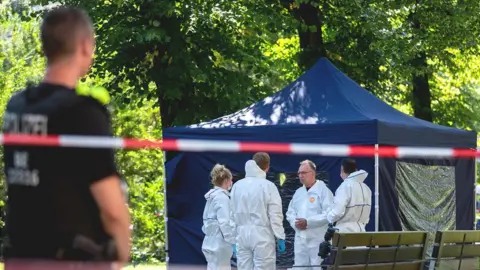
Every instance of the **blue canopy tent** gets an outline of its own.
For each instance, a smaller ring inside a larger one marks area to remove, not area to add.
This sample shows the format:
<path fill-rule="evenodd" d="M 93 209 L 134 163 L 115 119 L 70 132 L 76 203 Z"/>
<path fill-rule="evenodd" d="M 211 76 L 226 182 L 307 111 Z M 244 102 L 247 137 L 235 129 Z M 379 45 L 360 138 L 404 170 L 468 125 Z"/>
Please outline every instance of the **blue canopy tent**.
<path fill-rule="evenodd" d="M 361 87 L 340 71 L 326 59 L 320 59 L 312 68 L 282 90 L 242 110 L 211 121 L 189 126 L 164 129 L 164 138 L 188 139 L 318 143 L 335 144 L 419 146 L 476 148 L 476 133 L 437 125 L 404 114 L 393 108 Z M 472 192 L 475 172 L 475 159 L 414 160 L 371 157 L 372 158 L 356 158 L 358 167 L 370 173 L 365 183 L 375 192 L 370 222 L 366 230 L 411 230 L 426 227 L 433 230 L 442 227 L 452 228 L 452 224 L 444 224 L 438 220 L 453 219 L 455 229 L 472 229 L 474 200 Z M 173 264 L 206 264 L 201 249 L 203 234 L 201 230 L 203 209 L 205 202 L 204 195 L 210 187 L 209 172 L 216 162 L 224 164 L 235 173 L 243 174 L 245 162 L 252 157 L 252 153 L 182 152 L 166 163 L 169 249 L 169 262 Z M 319 170 L 329 182 L 329 188 L 334 192 L 341 182 L 339 178 L 341 157 L 271 154 L 271 173 L 296 173 L 300 160 L 309 159 L 315 162 Z M 281 184 L 277 177 L 272 176 L 280 191 L 285 210 L 295 189 L 300 185 L 294 177 Z M 277 263 L 286 266 L 293 264 L 291 253 L 293 232 L 286 221 L 284 225 L 287 232 L 287 256 L 279 256 Z M 434 204 L 432 198 L 442 200 L 441 206 Z M 438 213 L 454 216 L 439 218 Z M 420 219 L 428 222 L 414 221 Z"/>

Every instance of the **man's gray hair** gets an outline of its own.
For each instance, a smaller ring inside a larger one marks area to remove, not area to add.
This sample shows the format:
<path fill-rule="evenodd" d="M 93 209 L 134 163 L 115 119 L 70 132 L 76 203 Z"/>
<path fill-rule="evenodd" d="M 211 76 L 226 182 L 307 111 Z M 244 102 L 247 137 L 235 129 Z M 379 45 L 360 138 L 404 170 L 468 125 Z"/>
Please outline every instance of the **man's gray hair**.
<path fill-rule="evenodd" d="M 316 172 L 316 166 L 314 162 L 310 160 L 306 159 L 308 160 L 305 160 L 299 163 L 302 165 L 307 164 L 308 164 L 311 169 L 315 172 Z"/>

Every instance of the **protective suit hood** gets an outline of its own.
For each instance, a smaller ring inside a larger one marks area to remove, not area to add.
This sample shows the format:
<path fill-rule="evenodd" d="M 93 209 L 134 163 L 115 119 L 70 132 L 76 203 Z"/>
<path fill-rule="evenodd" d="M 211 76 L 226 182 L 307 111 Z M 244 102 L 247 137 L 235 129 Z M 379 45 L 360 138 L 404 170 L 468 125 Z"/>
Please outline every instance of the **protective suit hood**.
<path fill-rule="evenodd" d="M 214 187 L 214 188 L 210 190 L 204 195 L 205 199 L 209 200 L 210 199 L 216 196 L 216 192 L 218 191 L 223 192 L 228 196 L 229 196 L 229 192 L 225 190 L 222 188 L 218 187 Z"/>
<path fill-rule="evenodd" d="M 357 171 L 352 173 L 344 180 L 347 181 L 362 183 L 364 182 L 368 175 L 369 174 L 365 171 L 363 170 L 359 170 Z"/>
<path fill-rule="evenodd" d="M 246 162 L 245 167 L 245 173 L 246 171 L 245 177 L 254 177 L 266 179 L 266 173 L 261 169 L 258 166 L 254 160 L 250 160 Z"/>

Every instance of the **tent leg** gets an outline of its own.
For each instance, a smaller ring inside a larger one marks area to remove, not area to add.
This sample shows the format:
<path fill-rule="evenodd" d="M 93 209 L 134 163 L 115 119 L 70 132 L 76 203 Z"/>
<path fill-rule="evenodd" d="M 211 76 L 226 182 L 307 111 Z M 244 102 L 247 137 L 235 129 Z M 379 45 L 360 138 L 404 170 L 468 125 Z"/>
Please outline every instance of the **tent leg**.
<path fill-rule="evenodd" d="M 165 234 L 164 238 L 165 244 L 164 242 L 165 252 L 165 257 L 166 269 L 170 268 L 169 267 L 169 251 L 168 230 L 168 218 L 167 197 L 167 180 L 165 166 L 166 154 L 168 153 L 165 151 L 163 151 L 162 159 L 163 173 L 163 177 L 164 185 L 163 189 L 164 201 L 164 205 L 163 214 L 164 222 L 165 230 L 164 228 Z"/>
<path fill-rule="evenodd" d="M 476 191 L 477 181 L 477 175 L 478 163 L 480 160 L 479 161 L 476 157 L 475 160 L 475 173 L 473 189 L 473 195 L 474 211 L 473 218 L 474 216 L 473 223 L 473 230 L 477 230 L 477 226 L 476 225 L 477 223 L 476 218 L 477 210 L 478 212 L 477 205 L 477 195 Z"/>
<path fill-rule="evenodd" d="M 473 196 L 474 208 L 473 207 L 474 211 L 473 216 L 474 217 L 473 222 L 473 230 L 477 230 L 477 219 L 476 217 L 478 209 L 477 208 L 477 202 L 476 185 L 476 181 L 473 186 L 474 186 Z"/>
<path fill-rule="evenodd" d="M 375 143 L 375 151 L 376 149 L 375 158 L 375 164 L 374 168 L 375 172 L 375 231 L 378 232 L 379 230 L 379 157 L 378 153 L 379 145 Z"/>

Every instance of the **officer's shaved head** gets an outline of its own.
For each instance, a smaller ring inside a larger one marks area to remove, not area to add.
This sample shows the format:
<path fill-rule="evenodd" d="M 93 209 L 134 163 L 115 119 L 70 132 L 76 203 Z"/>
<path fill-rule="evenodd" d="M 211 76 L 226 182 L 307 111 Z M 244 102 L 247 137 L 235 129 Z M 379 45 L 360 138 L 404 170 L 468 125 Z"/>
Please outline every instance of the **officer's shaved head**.
<path fill-rule="evenodd" d="M 93 39 L 93 25 L 88 15 L 83 10 L 69 7 L 57 7 L 48 12 L 44 18 L 41 28 L 41 39 L 44 53 L 49 63 L 55 62 L 59 59 L 71 56 L 75 53 L 78 48 L 79 44 L 87 39 Z"/>

